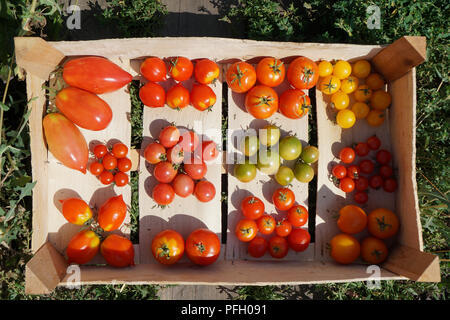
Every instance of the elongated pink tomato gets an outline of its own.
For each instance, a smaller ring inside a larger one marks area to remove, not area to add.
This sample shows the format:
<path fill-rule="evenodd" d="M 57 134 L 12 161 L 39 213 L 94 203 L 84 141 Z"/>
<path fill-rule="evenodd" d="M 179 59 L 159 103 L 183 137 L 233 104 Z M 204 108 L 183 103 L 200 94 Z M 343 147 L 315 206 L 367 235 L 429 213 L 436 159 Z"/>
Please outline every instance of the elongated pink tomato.
<path fill-rule="evenodd" d="M 97 131 L 105 129 L 109 124 L 112 118 L 112 111 L 109 105 L 102 99 L 96 95 L 88 91 L 73 87 L 61 89 L 56 96 L 55 103 L 60 112 L 64 114 L 67 118 L 80 127 L 90 130 Z"/>
<path fill-rule="evenodd" d="M 64 65 L 63 72 L 63 80 L 69 85 L 89 91 L 96 94 L 100 94 L 115 91 L 121 88 L 132 80 L 132 76 L 114 63 L 103 57 L 90 56 L 74 59 L 69 61 Z"/>
<path fill-rule="evenodd" d="M 49 151 L 51 152 L 56 159 L 69 168 L 77 170 L 86 173 L 86 171 L 89 154 L 88 146 L 84 137 L 78 128 L 69 120 L 64 115 L 57 113 L 50 113 L 45 116 L 43 120 L 43 128 Z"/>

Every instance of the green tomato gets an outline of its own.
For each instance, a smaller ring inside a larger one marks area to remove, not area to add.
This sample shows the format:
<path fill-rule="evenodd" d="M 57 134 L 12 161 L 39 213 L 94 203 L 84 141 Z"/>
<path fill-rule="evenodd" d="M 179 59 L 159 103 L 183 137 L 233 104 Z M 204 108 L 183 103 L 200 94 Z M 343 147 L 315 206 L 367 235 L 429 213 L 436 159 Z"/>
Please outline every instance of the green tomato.
<path fill-rule="evenodd" d="M 258 156 L 257 167 L 261 172 L 267 174 L 267 175 L 271 175 L 275 174 L 278 170 L 280 166 L 280 157 L 278 153 L 276 151 L 272 150 L 267 150 L 267 152 L 262 152 L 260 151 Z"/>
<path fill-rule="evenodd" d="M 319 156 L 319 152 L 316 146 L 306 146 L 308 147 L 304 148 L 300 156 L 302 160 L 306 163 L 313 163 L 317 161 Z"/>
<path fill-rule="evenodd" d="M 259 131 L 259 138 L 261 145 L 272 146 L 276 144 L 277 144 L 280 138 L 280 130 L 277 126 L 273 125 L 267 125 Z"/>
<path fill-rule="evenodd" d="M 250 157 L 256 154 L 259 149 L 259 141 L 258 137 L 254 136 L 245 136 L 243 140 L 241 140 L 241 143 L 239 147 L 240 151 L 247 157 Z"/>
<path fill-rule="evenodd" d="M 294 160 L 298 158 L 302 152 L 302 144 L 300 140 L 294 136 L 288 136 L 281 139 L 281 140 L 279 144 L 279 149 L 280 155 L 283 159 L 288 160 Z"/>
<path fill-rule="evenodd" d="M 305 183 L 309 183 L 314 177 L 314 170 L 309 164 L 303 163 L 298 162 L 295 166 L 294 169 L 294 174 L 296 179 L 301 182 Z"/>
<path fill-rule="evenodd" d="M 234 167 L 234 175 L 239 181 L 244 182 L 248 182 L 252 181 L 255 177 L 257 172 L 255 164 L 252 164 L 247 161 L 245 163 L 241 164 L 236 164 Z"/>
<path fill-rule="evenodd" d="M 275 176 L 276 181 L 280 184 L 280 185 L 285 186 L 289 185 L 293 180 L 294 178 L 294 174 L 291 168 L 290 168 L 286 166 L 280 166 Z"/>

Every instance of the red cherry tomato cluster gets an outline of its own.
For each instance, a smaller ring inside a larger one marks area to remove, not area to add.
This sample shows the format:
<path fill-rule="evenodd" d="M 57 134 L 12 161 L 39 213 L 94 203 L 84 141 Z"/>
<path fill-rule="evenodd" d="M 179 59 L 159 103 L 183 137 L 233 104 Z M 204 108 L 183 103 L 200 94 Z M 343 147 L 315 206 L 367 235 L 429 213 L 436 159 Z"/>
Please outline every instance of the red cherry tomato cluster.
<path fill-rule="evenodd" d="M 110 151 L 107 146 L 103 144 L 98 144 L 94 147 L 93 152 L 96 160 L 90 164 L 89 170 L 93 175 L 97 176 L 101 183 L 105 185 L 108 185 L 114 182 L 116 186 L 121 187 L 127 185 L 129 181 L 129 177 L 127 172 L 131 170 L 132 164 L 131 160 L 126 157 L 128 153 L 128 147 L 124 144 L 120 142 L 116 142 L 112 147 Z"/>
<path fill-rule="evenodd" d="M 215 62 L 208 59 L 200 59 L 194 63 L 186 57 L 179 56 L 168 58 L 165 63 L 162 59 L 155 57 L 146 58 L 140 67 L 140 72 L 149 82 L 140 88 L 139 96 L 144 105 L 154 108 L 163 107 L 166 103 L 170 108 L 180 110 L 185 108 L 190 104 L 199 111 L 211 110 L 216 101 L 216 96 L 212 88 L 207 85 L 216 81 L 220 75 L 220 70 L 218 66 Z M 166 92 L 159 83 L 167 80 L 168 76 L 177 82 Z M 182 82 L 190 79 L 193 75 L 197 83 L 194 83 L 190 92 L 183 84 Z"/>
<path fill-rule="evenodd" d="M 215 197 L 216 193 L 215 186 L 204 178 L 207 172 L 207 162 L 215 159 L 219 156 L 219 151 L 216 144 L 212 141 L 205 141 L 201 142 L 197 134 L 193 131 L 189 130 L 181 131 L 174 125 L 170 125 L 162 129 L 159 135 L 158 140 L 150 144 L 145 148 L 144 155 L 146 161 L 153 165 L 153 175 L 158 182 L 152 191 L 152 196 L 154 200 L 158 205 L 163 207 L 172 203 L 176 195 L 185 198 L 193 194 L 200 202 L 209 202 Z"/>
<path fill-rule="evenodd" d="M 392 155 L 388 150 L 380 149 L 381 143 L 380 138 L 373 136 L 366 141 L 357 143 L 354 147 L 345 147 L 340 151 L 339 156 L 341 163 L 334 165 L 331 171 L 332 176 L 337 186 L 346 193 L 356 191 L 354 195 L 354 201 L 360 204 L 365 204 L 368 200 L 368 191 L 369 187 L 373 189 L 383 188 L 385 192 L 394 192 L 397 187 L 397 183 L 393 175 L 394 173 L 391 164 Z M 353 164 L 357 157 L 367 157 L 371 152 L 375 152 L 375 161 L 367 158 L 361 159 L 357 164 Z"/>
<path fill-rule="evenodd" d="M 273 57 L 266 57 L 259 61 L 255 69 L 252 65 L 243 61 L 237 62 L 233 64 L 228 68 L 226 76 L 227 83 L 230 89 L 237 93 L 246 93 L 245 102 L 245 108 L 252 116 L 258 119 L 267 119 L 278 111 L 288 118 L 293 119 L 299 119 L 306 115 L 311 105 L 310 98 L 301 90 L 314 88 L 319 78 L 318 68 L 315 62 L 308 58 L 304 57 L 299 57 L 292 61 L 287 69 L 282 61 Z M 273 88 L 278 86 L 284 82 L 286 76 L 291 88 L 283 92 L 279 97 Z"/>
<path fill-rule="evenodd" d="M 310 236 L 307 230 L 300 228 L 307 223 L 308 217 L 308 211 L 304 206 L 295 204 L 295 197 L 293 192 L 287 188 L 278 188 L 273 195 L 273 201 L 276 208 L 283 211 L 287 211 L 286 217 L 276 221 L 273 216 L 265 213 L 265 206 L 263 201 L 257 197 L 253 196 L 249 196 L 243 199 L 241 203 L 241 211 L 244 217 L 237 224 L 235 228 L 235 234 L 240 241 L 248 243 L 248 252 L 252 257 L 259 258 L 265 255 L 267 251 L 273 258 L 281 258 L 285 257 L 290 249 L 299 252 L 306 250 L 310 242 Z"/>

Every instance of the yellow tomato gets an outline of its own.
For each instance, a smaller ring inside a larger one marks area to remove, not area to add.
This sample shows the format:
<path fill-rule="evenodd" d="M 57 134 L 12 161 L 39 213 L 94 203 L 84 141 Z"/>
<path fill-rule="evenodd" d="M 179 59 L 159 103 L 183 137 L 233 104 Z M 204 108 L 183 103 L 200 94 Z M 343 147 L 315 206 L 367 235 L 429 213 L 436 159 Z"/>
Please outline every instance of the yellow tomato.
<path fill-rule="evenodd" d="M 371 70 L 371 66 L 369 62 L 366 60 L 359 60 L 353 64 L 352 71 L 352 75 L 353 75 L 360 79 L 365 79 L 369 75 Z"/>
<path fill-rule="evenodd" d="M 372 110 L 374 109 L 370 110 L 366 118 L 366 120 L 370 126 L 374 126 L 375 127 L 379 126 L 384 123 L 385 117 L 385 113 L 384 111 L 376 110 Z"/>
<path fill-rule="evenodd" d="M 347 108 L 349 104 L 349 96 L 345 93 L 341 91 L 338 91 L 331 96 L 331 100 L 332 106 L 338 110 L 341 110 Z"/>
<path fill-rule="evenodd" d="M 360 85 L 354 93 L 354 96 L 357 101 L 362 102 L 368 102 L 372 95 L 372 90 L 366 85 Z"/>
<path fill-rule="evenodd" d="M 355 102 L 351 108 L 352 111 L 354 112 L 356 119 L 362 119 L 366 118 L 370 110 L 369 106 L 366 104 L 362 102 Z"/>
<path fill-rule="evenodd" d="M 368 87 L 373 90 L 378 90 L 382 88 L 385 84 L 385 82 L 381 75 L 377 73 L 372 73 L 366 78 L 365 82 Z"/>
<path fill-rule="evenodd" d="M 373 109 L 378 110 L 385 110 L 391 103 L 391 96 L 389 93 L 382 90 L 377 90 L 372 93 L 372 95 L 370 99 L 370 104 Z"/>
<path fill-rule="evenodd" d="M 319 89 L 325 94 L 330 95 L 338 91 L 341 85 L 341 84 L 340 80 L 336 77 L 331 75 L 321 79 L 319 86 Z"/>
<path fill-rule="evenodd" d="M 354 112 L 350 110 L 346 109 L 339 111 L 336 118 L 336 121 L 340 127 L 345 129 L 350 128 L 353 126 L 356 120 L 356 118 Z"/>
<path fill-rule="evenodd" d="M 349 62 L 342 60 L 340 60 L 334 65 L 333 70 L 333 75 L 337 77 L 338 79 L 342 80 L 350 76 L 352 71 L 352 68 Z"/>
<path fill-rule="evenodd" d="M 333 66 L 330 61 L 323 60 L 318 64 L 318 68 L 319 76 L 321 77 L 325 77 L 331 75 L 333 71 Z"/>
<path fill-rule="evenodd" d="M 349 94 L 355 91 L 357 88 L 359 84 L 359 80 L 354 76 L 349 76 L 349 77 L 341 81 L 341 88 L 340 88 L 342 92 Z"/>

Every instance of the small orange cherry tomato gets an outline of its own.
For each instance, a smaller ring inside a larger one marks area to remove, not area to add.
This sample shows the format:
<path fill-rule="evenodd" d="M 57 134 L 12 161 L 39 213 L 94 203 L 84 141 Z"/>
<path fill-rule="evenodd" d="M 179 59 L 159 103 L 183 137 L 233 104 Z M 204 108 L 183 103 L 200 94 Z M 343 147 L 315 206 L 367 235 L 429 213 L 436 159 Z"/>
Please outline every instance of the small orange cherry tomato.
<path fill-rule="evenodd" d="M 372 95 L 372 90 L 366 85 L 360 85 L 356 90 L 354 93 L 354 98 L 355 96 L 356 101 L 362 102 L 366 102 L 369 101 Z"/>
<path fill-rule="evenodd" d="M 353 75 L 360 79 L 365 79 L 369 75 L 371 70 L 371 66 L 369 62 L 366 60 L 359 60 L 354 63 L 352 69 L 352 75 Z"/>
<path fill-rule="evenodd" d="M 381 75 L 377 73 L 372 73 L 366 78 L 365 82 L 368 87 L 372 90 L 377 90 L 382 89 L 385 84 L 385 81 Z"/>
<path fill-rule="evenodd" d="M 365 119 L 370 126 L 376 127 L 382 125 L 385 119 L 385 113 L 384 111 L 376 110 L 372 110 L 374 109 L 370 110 Z"/>
<path fill-rule="evenodd" d="M 384 110 L 390 106 L 392 99 L 390 94 L 389 93 L 382 90 L 377 90 L 375 91 L 374 91 L 370 99 L 370 105 L 373 109 L 378 110 Z"/>
<path fill-rule="evenodd" d="M 341 80 L 341 85 L 340 90 L 345 93 L 348 94 L 349 94 L 355 91 L 359 85 L 359 81 L 356 77 L 352 76 L 349 76 L 348 78 Z"/>

